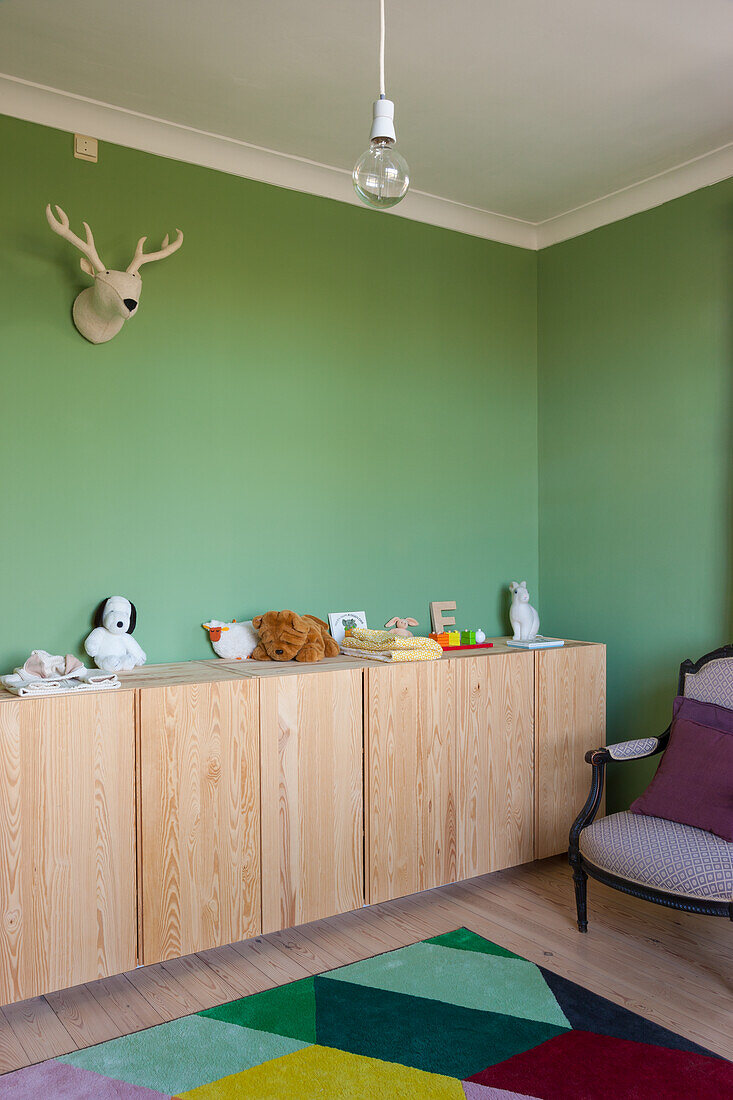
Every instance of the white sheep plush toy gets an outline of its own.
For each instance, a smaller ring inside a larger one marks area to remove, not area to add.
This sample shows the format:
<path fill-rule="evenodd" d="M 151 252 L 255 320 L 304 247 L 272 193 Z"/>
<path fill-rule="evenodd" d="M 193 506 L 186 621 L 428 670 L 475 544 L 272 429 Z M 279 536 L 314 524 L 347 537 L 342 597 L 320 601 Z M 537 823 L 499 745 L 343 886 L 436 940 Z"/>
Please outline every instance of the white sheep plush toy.
<path fill-rule="evenodd" d="M 216 620 L 211 620 L 202 626 L 209 632 L 210 640 L 216 654 L 222 659 L 248 659 L 259 642 L 259 635 L 251 621 L 238 622 L 234 620 L 227 622 Z"/>
<path fill-rule="evenodd" d="M 126 598 L 119 596 L 111 596 L 100 602 L 94 614 L 93 622 L 94 628 L 85 640 L 85 649 L 98 668 L 108 672 L 128 671 L 146 662 L 146 654 L 132 636 L 136 623 L 136 606 Z"/>
<path fill-rule="evenodd" d="M 526 581 L 512 582 L 509 587 L 512 594 L 512 601 L 509 614 L 511 626 L 514 632 L 513 641 L 532 641 L 537 638 L 539 627 L 539 616 L 537 611 L 529 602 L 529 595 Z"/>

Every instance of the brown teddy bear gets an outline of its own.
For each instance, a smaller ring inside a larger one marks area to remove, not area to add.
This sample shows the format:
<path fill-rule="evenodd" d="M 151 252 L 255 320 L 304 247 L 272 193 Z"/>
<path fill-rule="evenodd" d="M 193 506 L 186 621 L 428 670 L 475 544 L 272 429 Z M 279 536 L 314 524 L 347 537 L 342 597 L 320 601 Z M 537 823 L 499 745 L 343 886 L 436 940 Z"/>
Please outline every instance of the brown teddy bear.
<path fill-rule="evenodd" d="M 263 661 L 283 661 L 316 662 L 339 654 L 339 646 L 330 634 L 326 623 L 313 615 L 301 616 L 289 610 L 271 611 L 253 618 L 253 627 L 259 631 L 260 642 L 251 654 L 252 659 Z"/>

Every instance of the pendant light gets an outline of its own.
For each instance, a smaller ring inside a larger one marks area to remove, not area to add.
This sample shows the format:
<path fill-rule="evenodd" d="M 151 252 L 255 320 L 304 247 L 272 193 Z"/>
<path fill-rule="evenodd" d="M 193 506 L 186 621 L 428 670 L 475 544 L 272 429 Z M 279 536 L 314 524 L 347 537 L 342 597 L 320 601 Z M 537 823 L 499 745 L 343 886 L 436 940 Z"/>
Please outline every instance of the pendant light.
<path fill-rule="evenodd" d="M 380 97 L 373 105 L 373 121 L 370 138 L 370 145 L 355 164 L 352 175 L 355 190 L 359 197 L 366 205 L 378 209 L 393 207 L 403 199 L 409 187 L 409 171 L 407 163 L 395 149 L 394 103 L 386 98 L 385 83 L 385 0 L 380 0 Z"/>

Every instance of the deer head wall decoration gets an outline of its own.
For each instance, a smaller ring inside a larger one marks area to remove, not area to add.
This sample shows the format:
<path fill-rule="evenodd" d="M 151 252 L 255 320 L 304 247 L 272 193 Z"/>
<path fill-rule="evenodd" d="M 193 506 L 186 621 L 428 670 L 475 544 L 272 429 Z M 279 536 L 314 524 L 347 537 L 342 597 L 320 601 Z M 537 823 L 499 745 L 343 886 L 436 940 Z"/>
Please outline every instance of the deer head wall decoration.
<path fill-rule="evenodd" d="M 108 270 L 98 255 L 91 229 L 87 223 L 83 223 L 86 234 L 86 242 L 71 231 L 68 217 L 60 207 L 56 206 L 58 217 L 53 213 L 50 203 L 46 208 L 46 217 L 52 230 L 75 246 L 82 254 L 80 268 L 94 279 L 93 285 L 83 290 L 74 301 L 72 316 L 77 330 L 90 342 L 97 344 L 109 341 L 119 332 L 125 321 L 136 314 L 143 285 L 138 271 L 143 264 L 165 258 L 179 249 L 183 241 L 183 233 L 176 229 L 177 239 L 170 244 L 166 234 L 159 251 L 144 253 L 143 247 L 147 238 L 142 236 L 137 244 L 133 259 L 125 271 Z"/>

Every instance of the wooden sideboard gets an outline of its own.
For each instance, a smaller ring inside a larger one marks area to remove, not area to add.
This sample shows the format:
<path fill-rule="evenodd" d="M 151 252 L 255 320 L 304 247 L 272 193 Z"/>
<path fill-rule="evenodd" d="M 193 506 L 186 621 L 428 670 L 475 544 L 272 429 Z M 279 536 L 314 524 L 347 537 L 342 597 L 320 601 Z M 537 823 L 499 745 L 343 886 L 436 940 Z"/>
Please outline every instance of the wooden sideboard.
<path fill-rule="evenodd" d="M 605 646 L 571 641 L 562 649 L 526 652 L 497 640 L 492 650 L 447 655 L 437 662 L 393 665 L 338 657 L 310 666 L 212 660 L 143 668 L 122 676 L 124 686 L 116 691 L 27 701 L 0 691 L 0 1004 L 10 1002 L 331 915 L 564 851 L 572 819 L 585 797 L 588 779 L 584 753 L 605 740 Z"/>

